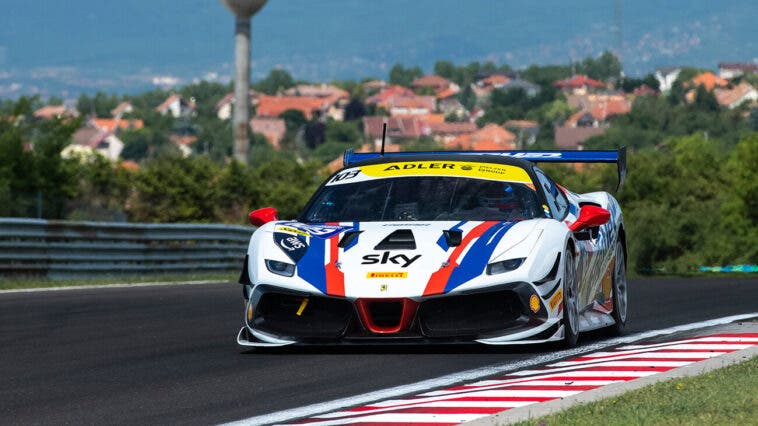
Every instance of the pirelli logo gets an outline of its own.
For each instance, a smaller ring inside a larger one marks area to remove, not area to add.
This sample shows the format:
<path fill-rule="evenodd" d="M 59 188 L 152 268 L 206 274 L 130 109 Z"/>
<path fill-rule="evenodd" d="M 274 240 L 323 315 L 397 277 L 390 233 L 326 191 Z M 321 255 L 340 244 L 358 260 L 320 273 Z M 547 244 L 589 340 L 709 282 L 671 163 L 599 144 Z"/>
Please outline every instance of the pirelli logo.
<path fill-rule="evenodd" d="M 367 272 L 366 278 L 372 279 L 376 278 L 393 279 L 402 279 L 407 278 L 408 274 L 407 272 Z"/>

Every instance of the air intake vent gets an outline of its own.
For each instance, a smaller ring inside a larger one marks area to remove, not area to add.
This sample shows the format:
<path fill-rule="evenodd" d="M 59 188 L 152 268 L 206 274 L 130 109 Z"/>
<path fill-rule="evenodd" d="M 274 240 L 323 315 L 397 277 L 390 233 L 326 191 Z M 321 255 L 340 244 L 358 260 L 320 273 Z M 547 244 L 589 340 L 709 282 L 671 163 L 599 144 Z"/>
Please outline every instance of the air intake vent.
<path fill-rule="evenodd" d="M 401 229 L 393 232 L 378 244 L 376 245 L 375 250 L 412 250 L 416 249 L 416 244 L 411 230 L 405 229 Z"/>
<path fill-rule="evenodd" d="M 346 231 L 343 237 L 338 244 L 338 247 L 343 248 L 347 247 L 349 245 L 359 236 L 362 231 Z"/>
<path fill-rule="evenodd" d="M 446 240 L 448 246 L 452 247 L 459 246 L 462 242 L 462 231 L 458 230 L 444 230 L 443 233 Z"/>

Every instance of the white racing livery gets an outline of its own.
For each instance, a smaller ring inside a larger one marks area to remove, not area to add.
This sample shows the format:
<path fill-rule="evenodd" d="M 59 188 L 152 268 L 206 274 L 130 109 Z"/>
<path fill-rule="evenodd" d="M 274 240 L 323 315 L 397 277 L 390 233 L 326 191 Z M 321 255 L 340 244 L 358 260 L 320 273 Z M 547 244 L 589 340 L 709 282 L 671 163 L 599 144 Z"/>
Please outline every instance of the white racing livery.
<path fill-rule="evenodd" d="M 532 343 L 563 340 L 568 346 L 575 346 L 579 332 L 602 328 L 618 335 L 626 325 L 627 299 L 625 230 L 620 207 L 612 195 L 603 191 L 578 195 L 554 183 L 534 162 L 617 162 L 620 186 L 625 176 L 625 150 L 616 151 L 458 152 L 418 153 L 345 153 L 345 167 L 329 178 L 314 195 L 297 220 L 278 220 L 274 208 L 259 209 L 250 214 L 251 222 L 259 227 L 251 238 L 240 281 L 246 303 L 244 324 L 236 339 L 241 346 L 278 346 L 296 344 L 416 343 L 468 343 L 503 344 Z"/>

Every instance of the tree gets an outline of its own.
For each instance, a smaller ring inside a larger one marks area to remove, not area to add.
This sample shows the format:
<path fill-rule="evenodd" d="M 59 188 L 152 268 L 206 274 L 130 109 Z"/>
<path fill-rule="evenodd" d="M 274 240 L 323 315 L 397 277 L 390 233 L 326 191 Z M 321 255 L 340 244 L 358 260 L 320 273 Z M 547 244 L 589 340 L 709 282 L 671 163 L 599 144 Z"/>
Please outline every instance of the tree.
<path fill-rule="evenodd" d="M 618 59 L 611 52 L 606 50 L 596 59 L 589 57 L 585 58 L 582 63 L 580 68 L 582 73 L 586 74 L 590 78 L 601 80 L 606 80 L 610 78 L 618 78 L 621 74 L 621 65 Z"/>
<path fill-rule="evenodd" d="M 285 120 L 286 127 L 288 132 L 292 132 L 297 131 L 303 126 L 307 123 L 307 121 L 302 111 L 294 109 L 290 109 L 281 113 L 278 117 Z"/>
<path fill-rule="evenodd" d="M 449 61 L 437 61 L 434 66 L 434 74 L 438 75 L 444 78 L 453 79 L 455 75 L 456 69 L 455 65 Z"/>
<path fill-rule="evenodd" d="M 194 100 L 198 117 L 209 118 L 216 118 L 215 104 L 219 101 L 228 93 L 232 90 L 231 84 L 223 84 L 215 82 L 209 82 L 204 80 L 197 83 L 190 84 L 183 87 L 179 92 L 184 99 L 190 100 Z"/>
<path fill-rule="evenodd" d="M 120 103 L 120 99 L 115 95 L 108 96 L 106 93 L 98 91 L 93 97 L 83 94 L 77 99 L 77 110 L 84 115 L 93 115 L 100 118 L 111 118 L 111 111 Z"/>
<path fill-rule="evenodd" d="M 344 121 L 350 121 L 360 119 L 366 115 L 367 111 L 366 107 L 357 97 L 353 97 L 350 101 L 345 107 L 344 114 Z"/>
<path fill-rule="evenodd" d="M 285 70 L 279 69 L 270 70 L 268 76 L 254 84 L 253 88 L 258 91 L 269 95 L 273 95 L 279 92 L 295 86 L 295 82 L 290 73 Z"/>
<path fill-rule="evenodd" d="M 306 124 L 304 134 L 305 141 L 308 148 L 313 149 L 321 145 L 325 142 L 325 131 L 326 127 L 324 123 L 318 120 L 312 120 Z"/>
<path fill-rule="evenodd" d="M 216 206 L 214 197 L 209 196 L 209 188 L 219 169 L 209 158 L 201 156 L 184 158 L 173 154 L 158 157 L 147 162 L 135 176 L 134 193 L 130 200 L 128 212 L 132 220 L 143 222 L 209 222 L 215 220 L 213 213 Z"/>
<path fill-rule="evenodd" d="M 395 64 L 391 69 L 389 75 L 389 81 L 391 84 L 404 86 L 406 87 L 410 86 L 413 80 L 422 76 L 423 72 L 420 67 L 414 67 L 406 68 L 400 64 Z"/>

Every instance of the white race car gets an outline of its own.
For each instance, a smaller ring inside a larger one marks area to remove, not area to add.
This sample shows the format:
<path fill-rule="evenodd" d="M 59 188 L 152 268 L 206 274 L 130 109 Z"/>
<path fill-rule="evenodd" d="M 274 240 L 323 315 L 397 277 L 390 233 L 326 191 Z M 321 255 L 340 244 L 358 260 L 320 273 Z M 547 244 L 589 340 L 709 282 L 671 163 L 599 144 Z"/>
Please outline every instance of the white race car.
<path fill-rule="evenodd" d="M 279 220 L 273 207 L 252 211 L 250 221 L 259 228 L 252 235 L 240 279 L 246 304 L 244 323 L 236 339 L 242 346 L 277 346 L 295 344 L 414 343 L 470 343 L 501 344 L 534 343 L 560 340 L 575 346 L 579 332 L 602 328 L 614 333 L 623 332 L 627 314 L 626 243 L 624 223 L 618 202 L 607 192 L 576 194 L 558 185 L 533 163 L 538 162 L 617 162 L 620 186 L 625 176 L 625 149 L 617 151 L 538 151 L 402 153 L 345 153 L 345 167 L 329 178 L 313 196 L 297 220 Z"/>

